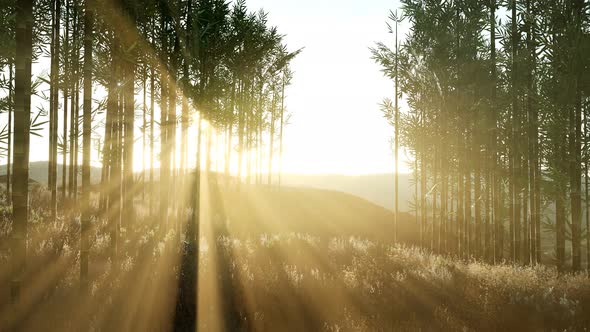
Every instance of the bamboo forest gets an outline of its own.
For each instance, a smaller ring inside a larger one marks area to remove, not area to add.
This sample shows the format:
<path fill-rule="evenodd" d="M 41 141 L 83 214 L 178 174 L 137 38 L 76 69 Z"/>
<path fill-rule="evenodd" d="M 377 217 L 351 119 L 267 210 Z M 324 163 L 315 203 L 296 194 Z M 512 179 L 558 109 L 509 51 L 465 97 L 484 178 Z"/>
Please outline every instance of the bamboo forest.
<path fill-rule="evenodd" d="M 373 0 L 367 1 L 303 0 L 0 0 L 0 331 L 590 331 L 590 0 Z"/>

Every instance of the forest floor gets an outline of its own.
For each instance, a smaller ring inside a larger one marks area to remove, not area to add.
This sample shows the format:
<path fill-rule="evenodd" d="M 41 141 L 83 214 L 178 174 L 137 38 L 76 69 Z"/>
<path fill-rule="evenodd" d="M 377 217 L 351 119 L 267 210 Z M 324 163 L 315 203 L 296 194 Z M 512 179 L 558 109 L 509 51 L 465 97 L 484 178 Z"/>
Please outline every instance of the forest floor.
<path fill-rule="evenodd" d="M 109 236 L 105 225 L 99 220 L 94 221 L 90 262 L 91 289 L 89 296 L 79 294 L 79 224 L 63 215 L 57 223 L 46 223 L 45 193 L 33 194 L 29 240 L 29 259 L 23 299 L 16 307 L 9 304 L 9 252 L 10 212 L 5 205 L 0 210 L 0 330 L 47 331 L 143 331 L 184 330 L 196 321 L 201 331 L 458 331 L 589 330 L 590 323 L 590 280 L 587 274 L 558 274 L 554 268 L 542 266 L 491 265 L 432 254 L 407 246 L 390 244 L 387 240 L 389 212 L 352 196 L 320 190 L 292 189 L 279 194 L 271 190 L 246 188 L 239 193 L 232 191 L 222 192 L 226 223 L 203 223 L 199 259 L 173 226 L 165 235 L 158 231 L 158 219 L 148 217 L 148 209 L 139 201 L 135 224 L 122 229 L 118 260 L 114 265 L 109 258 Z M 198 316 L 195 315 L 190 293 L 196 279 L 193 273 L 198 263 Z"/>

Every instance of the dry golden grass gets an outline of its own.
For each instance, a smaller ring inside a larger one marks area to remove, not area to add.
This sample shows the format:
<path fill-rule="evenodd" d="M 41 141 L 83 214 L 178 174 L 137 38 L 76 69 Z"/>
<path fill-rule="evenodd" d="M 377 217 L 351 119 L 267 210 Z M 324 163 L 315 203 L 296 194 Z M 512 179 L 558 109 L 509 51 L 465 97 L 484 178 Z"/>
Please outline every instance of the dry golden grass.
<path fill-rule="evenodd" d="M 231 330 L 274 331 L 496 331 L 544 330 L 577 331 L 590 327 L 590 280 L 586 274 L 560 275 L 552 268 L 540 266 L 528 267 L 467 262 L 387 242 L 390 213 L 367 202 L 339 193 L 301 189 L 279 192 L 266 188 L 243 188 L 243 193 L 221 192 L 218 201 L 211 200 L 209 206 L 222 205 L 227 222 L 219 222 L 223 217 L 207 218 L 218 220 L 203 227 L 199 260 L 199 327 L 202 331 Z M 9 304 L 8 284 L 9 276 L 7 247 L 0 254 L 0 331 L 12 328 L 31 331 L 97 330 L 102 331 L 159 331 L 182 327 L 179 316 L 188 312 L 178 304 L 187 282 L 187 267 L 196 262 L 194 255 L 173 229 L 160 238 L 157 234 L 158 221 L 145 216 L 147 209 L 138 203 L 138 222 L 126 232 L 120 251 L 119 269 L 114 269 L 108 257 L 109 238 L 101 222 L 94 220 L 90 275 L 92 281 L 90 297 L 80 297 L 78 290 L 78 223 L 65 216 L 54 226 L 43 222 L 42 199 L 33 196 L 32 220 L 29 229 L 29 253 L 27 284 L 23 303 L 16 309 Z M 0 243 L 7 243 L 10 212 L 3 206 L 0 210 Z"/>

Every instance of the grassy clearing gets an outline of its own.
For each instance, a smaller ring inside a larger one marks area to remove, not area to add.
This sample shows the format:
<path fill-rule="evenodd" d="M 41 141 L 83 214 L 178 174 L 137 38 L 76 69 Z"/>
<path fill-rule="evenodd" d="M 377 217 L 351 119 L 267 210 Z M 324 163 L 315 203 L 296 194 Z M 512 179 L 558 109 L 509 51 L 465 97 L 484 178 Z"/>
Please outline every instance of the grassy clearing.
<path fill-rule="evenodd" d="M 379 240 L 340 235 L 320 236 L 300 231 L 252 232 L 229 233 L 222 227 L 213 224 L 202 236 L 199 260 L 199 326 L 202 330 L 305 331 L 458 331 L 539 330 L 579 331 L 590 328 L 590 280 L 587 274 L 559 275 L 554 268 L 542 266 L 529 267 L 506 265 L 491 265 L 435 255 L 410 247 L 392 245 Z M 33 208 L 29 230 L 29 267 L 25 282 L 27 288 L 23 304 L 15 309 L 9 305 L 9 249 L 10 213 L 6 206 L 0 208 L 0 289 L 0 326 L 25 330 L 97 330 L 101 331 L 146 330 L 167 330 L 181 327 L 178 315 L 191 315 L 181 304 L 190 274 L 185 267 L 195 259 L 173 229 L 160 238 L 156 228 L 157 220 L 151 220 L 139 209 L 138 216 L 142 222 L 123 232 L 124 237 L 116 270 L 110 261 L 108 232 L 101 222 L 94 220 L 92 252 L 90 256 L 91 296 L 80 297 L 78 291 L 78 251 L 79 227 L 77 221 L 66 217 L 52 225 L 43 221 L 43 209 Z M 43 206 L 42 199 L 34 195 L 34 206 Z"/>

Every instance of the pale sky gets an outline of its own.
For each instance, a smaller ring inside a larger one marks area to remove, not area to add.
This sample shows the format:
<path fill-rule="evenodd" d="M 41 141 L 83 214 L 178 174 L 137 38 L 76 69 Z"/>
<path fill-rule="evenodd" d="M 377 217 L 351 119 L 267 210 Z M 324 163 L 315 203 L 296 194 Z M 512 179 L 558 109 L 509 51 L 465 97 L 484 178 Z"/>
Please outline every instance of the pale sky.
<path fill-rule="evenodd" d="M 286 41 L 291 50 L 305 47 L 304 51 L 293 61 L 292 67 L 295 73 L 293 83 L 288 92 L 287 107 L 292 113 L 292 120 L 285 133 L 284 168 L 286 172 L 358 174 L 393 172 L 394 164 L 393 153 L 389 142 L 393 129 L 386 122 L 378 107 L 383 98 L 393 96 L 393 83 L 382 75 L 380 68 L 371 58 L 369 48 L 377 41 L 382 41 L 393 47 L 395 37 L 387 32 L 386 22 L 390 10 L 395 10 L 399 5 L 398 0 L 247 0 L 249 9 L 262 8 L 269 13 L 269 23 L 278 27 L 279 32 L 286 35 Z M 404 162 L 400 162 L 400 169 L 405 169 Z"/>
<path fill-rule="evenodd" d="M 386 23 L 390 11 L 399 7 L 399 1 L 371 0 L 247 0 L 247 7 L 252 11 L 263 9 L 267 12 L 270 25 L 277 26 L 280 33 L 286 35 L 285 40 L 291 50 L 304 48 L 303 52 L 293 61 L 294 80 L 287 92 L 286 106 L 292 114 L 291 120 L 284 133 L 284 148 L 283 171 L 289 173 L 342 174 L 351 175 L 393 172 L 394 160 L 390 142 L 393 130 L 386 122 L 379 109 L 379 104 L 384 97 L 393 97 L 394 84 L 382 75 L 380 68 L 371 58 L 369 48 L 379 40 L 394 47 L 394 36 L 388 33 Z M 32 137 L 30 161 L 48 160 L 47 130 L 42 138 Z M 33 73 L 40 73 L 43 69 L 48 70 L 48 62 L 43 60 L 33 66 Z M 400 157 L 400 171 L 406 172 L 404 152 Z M 41 105 L 39 97 L 34 97 L 32 113 L 36 113 L 35 105 Z M 407 30 L 403 25 L 400 29 L 400 39 Z M 0 118 L 3 124 L 8 121 L 4 113 Z M 403 112 L 406 103 L 401 103 L 400 107 Z M 61 113 L 59 130 L 61 135 Z M 136 168 L 141 163 L 136 160 Z"/>

